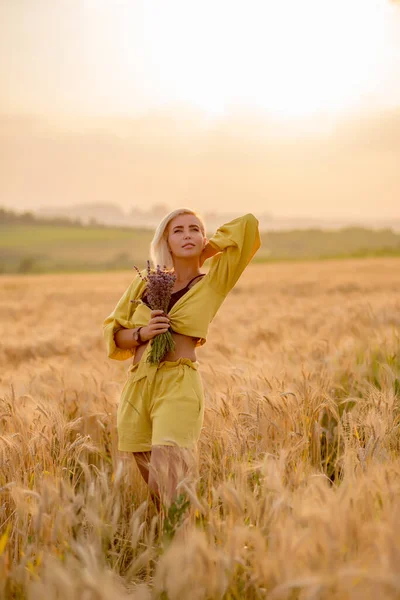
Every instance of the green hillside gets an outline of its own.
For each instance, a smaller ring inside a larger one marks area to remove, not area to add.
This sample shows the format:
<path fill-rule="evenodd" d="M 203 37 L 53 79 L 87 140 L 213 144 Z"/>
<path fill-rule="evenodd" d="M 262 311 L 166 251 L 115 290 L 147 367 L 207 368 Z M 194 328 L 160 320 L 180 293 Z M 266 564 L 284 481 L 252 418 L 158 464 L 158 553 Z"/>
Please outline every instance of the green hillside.
<path fill-rule="evenodd" d="M 135 263 L 139 268 L 145 267 L 153 230 L 98 226 L 50 225 L 39 224 L 3 223 L 0 227 L 0 273 L 28 273 L 115 270 L 131 269 Z M 369 256 L 400 256 L 400 235 L 389 229 L 371 230 L 360 228 L 346 228 L 335 231 L 328 231 L 315 229 L 272 232 L 262 232 L 262 247 L 255 257 L 255 262 L 285 260 L 297 260 L 342 257 Z"/>

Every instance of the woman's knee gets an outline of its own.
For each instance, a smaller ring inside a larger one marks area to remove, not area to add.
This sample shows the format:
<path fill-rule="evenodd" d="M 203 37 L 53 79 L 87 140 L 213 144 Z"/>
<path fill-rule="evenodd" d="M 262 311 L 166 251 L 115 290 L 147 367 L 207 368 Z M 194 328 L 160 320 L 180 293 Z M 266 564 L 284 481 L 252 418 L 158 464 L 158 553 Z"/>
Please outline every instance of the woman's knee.
<path fill-rule="evenodd" d="M 170 494 L 171 491 L 171 487 L 176 487 L 181 469 L 180 462 L 181 464 L 180 449 L 172 446 L 153 446 L 150 463 L 149 476 L 149 486 L 151 490 L 162 492 L 163 490 Z"/>
<path fill-rule="evenodd" d="M 171 487 L 175 489 L 178 484 L 182 479 L 186 478 L 188 474 L 192 469 L 195 458 L 189 449 L 175 446 L 153 446 L 151 455 L 149 475 L 149 485 L 152 489 L 157 487 L 171 490 Z"/>

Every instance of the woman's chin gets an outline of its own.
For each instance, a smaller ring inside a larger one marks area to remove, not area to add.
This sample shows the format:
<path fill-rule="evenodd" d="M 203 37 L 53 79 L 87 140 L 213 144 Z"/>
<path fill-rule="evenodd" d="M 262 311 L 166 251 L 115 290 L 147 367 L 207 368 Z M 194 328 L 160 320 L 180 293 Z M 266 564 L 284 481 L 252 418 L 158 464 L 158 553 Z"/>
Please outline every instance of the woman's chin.
<path fill-rule="evenodd" d="M 200 252 L 196 249 L 190 249 L 190 251 L 188 250 L 183 253 L 178 254 L 180 255 L 175 255 L 175 258 L 182 259 L 189 259 L 191 260 L 196 259 L 200 259 L 201 252 Z"/>

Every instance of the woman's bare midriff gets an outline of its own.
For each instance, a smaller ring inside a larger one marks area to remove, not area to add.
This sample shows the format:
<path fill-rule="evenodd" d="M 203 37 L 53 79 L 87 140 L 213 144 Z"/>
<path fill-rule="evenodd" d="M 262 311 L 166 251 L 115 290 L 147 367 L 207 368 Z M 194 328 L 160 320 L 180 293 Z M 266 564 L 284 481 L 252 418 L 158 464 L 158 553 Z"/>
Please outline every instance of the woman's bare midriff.
<path fill-rule="evenodd" d="M 197 338 L 195 338 L 173 332 L 172 336 L 175 342 L 175 350 L 169 352 L 164 356 L 163 360 L 174 361 L 180 358 L 188 358 L 194 362 L 197 360 L 195 350 L 197 342 Z M 146 342 L 137 347 L 132 364 L 135 364 L 139 362 L 149 342 Z"/>

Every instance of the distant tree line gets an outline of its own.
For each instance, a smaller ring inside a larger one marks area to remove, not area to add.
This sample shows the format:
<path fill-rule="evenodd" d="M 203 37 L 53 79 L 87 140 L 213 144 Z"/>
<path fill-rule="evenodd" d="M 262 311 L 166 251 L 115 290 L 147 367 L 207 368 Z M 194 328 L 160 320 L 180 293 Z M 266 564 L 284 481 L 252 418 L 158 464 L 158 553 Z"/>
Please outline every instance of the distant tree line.
<path fill-rule="evenodd" d="M 46 218 L 40 217 L 29 211 L 26 211 L 22 213 L 18 213 L 11 210 L 0 207 L 0 225 L 8 224 L 29 225 L 49 225 L 54 226 L 87 227 L 103 227 L 103 225 L 97 222 L 93 217 L 88 224 L 82 223 L 78 218 L 72 219 L 64 216 L 60 217 L 52 217 Z"/>

